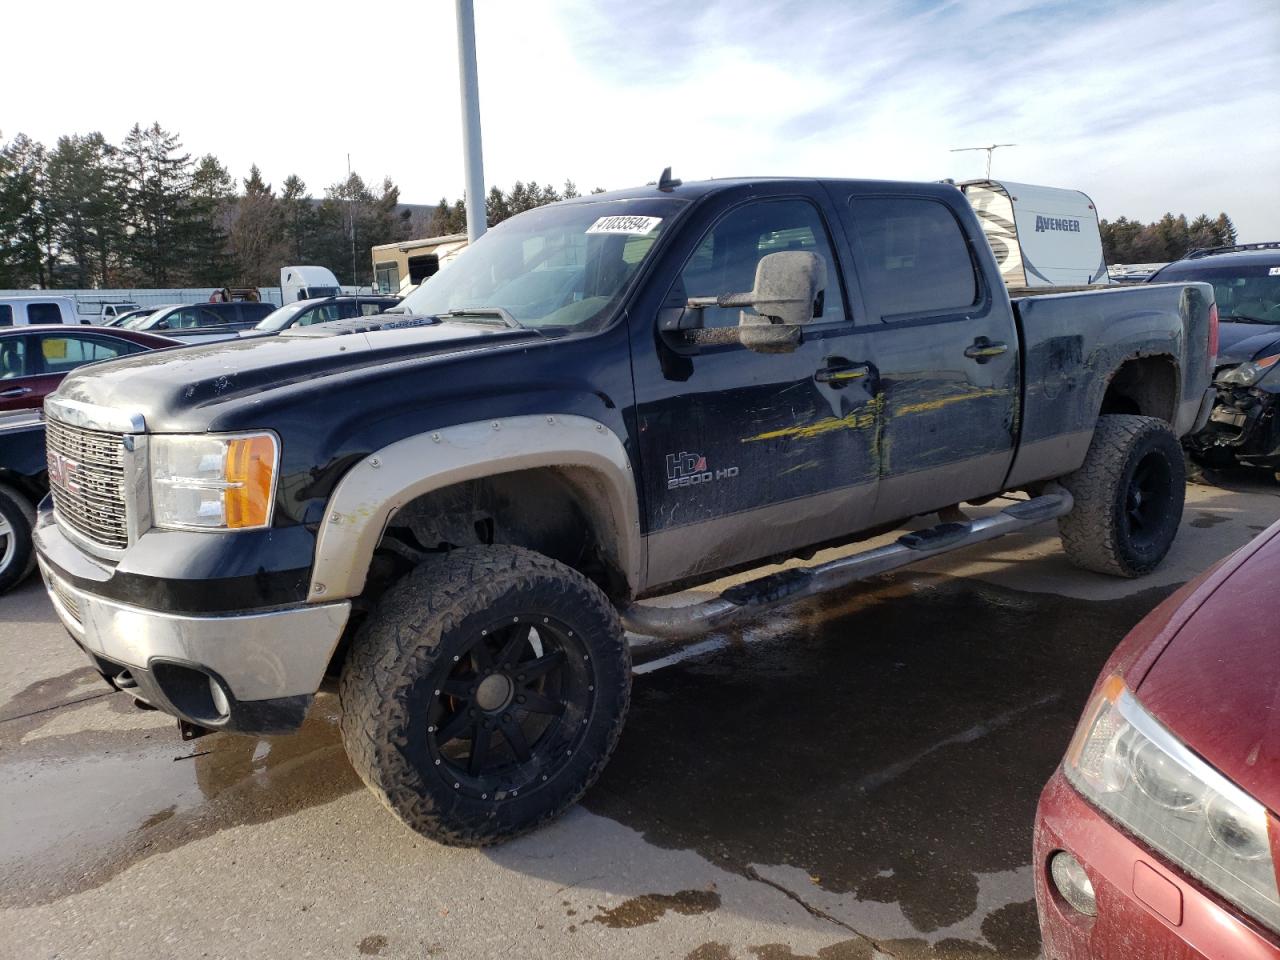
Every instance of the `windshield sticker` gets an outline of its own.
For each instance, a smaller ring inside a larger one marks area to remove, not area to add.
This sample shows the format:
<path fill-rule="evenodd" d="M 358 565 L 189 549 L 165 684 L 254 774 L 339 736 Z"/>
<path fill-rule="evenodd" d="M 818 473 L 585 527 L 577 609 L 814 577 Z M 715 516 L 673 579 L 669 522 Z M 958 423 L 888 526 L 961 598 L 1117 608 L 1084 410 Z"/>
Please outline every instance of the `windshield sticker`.
<path fill-rule="evenodd" d="M 1270 267 L 1268 276 L 1280 276 L 1280 266 L 1275 267 Z"/>
<path fill-rule="evenodd" d="M 600 234 L 645 235 L 651 233 L 663 220 L 659 217 L 618 215 L 601 217 L 586 230 L 586 234 Z"/>

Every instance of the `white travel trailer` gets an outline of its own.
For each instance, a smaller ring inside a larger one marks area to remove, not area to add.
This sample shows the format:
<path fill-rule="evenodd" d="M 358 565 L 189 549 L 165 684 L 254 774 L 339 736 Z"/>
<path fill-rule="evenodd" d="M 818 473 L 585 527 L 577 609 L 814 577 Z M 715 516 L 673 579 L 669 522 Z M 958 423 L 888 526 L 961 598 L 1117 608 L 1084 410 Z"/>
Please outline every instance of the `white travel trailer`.
<path fill-rule="evenodd" d="M 1007 286 L 1011 288 L 1099 285 L 1110 283 L 1104 257 L 1097 213 L 1091 199 L 1080 191 L 993 180 L 975 180 L 958 184 L 978 216 Z"/>
<path fill-rule="evenodd" d="M 329 269 L 321 266 L 286 266 L 280 270 L 282 304 L 289 304 L 300 300 L 339 295 L 341 291 L 337 278 Z"/>

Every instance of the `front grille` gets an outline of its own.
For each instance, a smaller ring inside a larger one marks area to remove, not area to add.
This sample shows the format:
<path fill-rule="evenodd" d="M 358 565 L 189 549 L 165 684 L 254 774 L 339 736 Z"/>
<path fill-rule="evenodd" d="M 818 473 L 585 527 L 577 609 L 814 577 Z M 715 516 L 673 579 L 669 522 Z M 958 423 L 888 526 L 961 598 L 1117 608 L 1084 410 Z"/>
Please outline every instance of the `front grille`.
<path fill-rule="evenodd" d="M 72 426 L 50 418 L 46 426 L 46 436 L 50 487 L 58 517 L 78 533 L 93 542 L 109 548 L 125 548 L 128 544 L 124 487 L 124 452 L 122 435 Z"/>

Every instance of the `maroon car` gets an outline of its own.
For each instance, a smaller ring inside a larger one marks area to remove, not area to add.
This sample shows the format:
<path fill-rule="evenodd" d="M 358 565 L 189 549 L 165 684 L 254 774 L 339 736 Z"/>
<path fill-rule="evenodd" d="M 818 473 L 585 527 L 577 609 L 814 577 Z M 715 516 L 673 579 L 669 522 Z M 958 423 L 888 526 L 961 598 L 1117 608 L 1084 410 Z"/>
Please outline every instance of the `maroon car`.
<path fill-rule="evenodd" d="M 1137 958 L 1249 960 L 1280 957 L 1280 894 L 1276 869 L 1280 835 L 1280 636 L 1270 617 L 1268 596 L 1280 579 L 1280 524 L 1276 524 L 1242 549 L 1170 597 L 1132 630 L 1105 666 L 1063 762 L 1043 792 L 1037 813 L 1034 852 L 1036 894 L 1046 960 L 1133 960 Z"/>
<path fill-rule="evenodd" d="M 13 327 L 0 330 L 0 412 L 42 407 L 44 398 L 55 389 L 67 373 L 84 364 L 153 349 L 180 345 L 180 341 L 158 335 L 111 327 L 51 325 Z"/>

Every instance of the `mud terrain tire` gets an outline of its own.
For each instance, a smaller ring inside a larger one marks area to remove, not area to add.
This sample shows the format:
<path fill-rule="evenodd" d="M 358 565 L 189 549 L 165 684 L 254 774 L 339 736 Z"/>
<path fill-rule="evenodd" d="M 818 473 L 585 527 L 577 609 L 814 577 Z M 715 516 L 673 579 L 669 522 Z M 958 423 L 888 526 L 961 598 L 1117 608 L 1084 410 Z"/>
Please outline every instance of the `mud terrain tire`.
<path fill-rule="evenodd" d="M 1071 563 L 1084 569 L 1129 578 L 1147 574 L 1163 560 L 1175 538 L 1182 515 L 1185 495 L 1185 464 L 1180 446 L 1168 424 L 1159 418 L 1131 415 L 1107 415 L 1100 417 L 1082 467 L 1060 480 L 1076 501 L 1072 512 L 1058 520 L 1062 543 Z"/>
<path fill-rule="evenodd" d="M 508 840 L 553 820 L 576 802 L 599 775 L 618 741 L 629 703 L 632 661 L 616 611 L 600 589 L 571 568 L 532 551 L 508 546 L 462 548 L 421 565 L 388 590 L 355 638 L 340 681 L 341 730 L 348 755 L 360 778 L 410 828 L 447 845 L 478 846 Z"/>
<path fill-rule="evenodd" d="M 26 496 L 9 486 L 0 484 L 0 595 L 17 585 L 31 572 L 36 562 L 32 536 L 36 518 L 34 509 Z"/>

